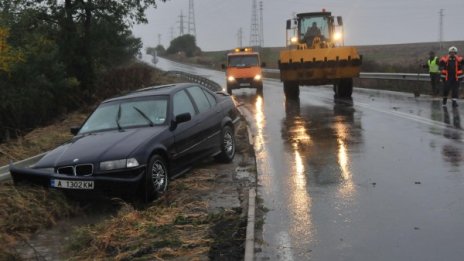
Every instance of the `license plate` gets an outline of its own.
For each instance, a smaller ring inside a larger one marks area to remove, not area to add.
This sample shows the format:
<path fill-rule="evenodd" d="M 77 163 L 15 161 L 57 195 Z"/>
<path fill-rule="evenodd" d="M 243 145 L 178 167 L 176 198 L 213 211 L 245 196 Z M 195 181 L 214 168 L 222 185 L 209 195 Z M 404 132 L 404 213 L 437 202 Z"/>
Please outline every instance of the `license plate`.
<path fill-rule="evenodd" d="M 238 85 L 243 86 L 250 86 L 250 83 L 241 83 Z"/>
<path fill-rule="evenodd" d="M 55 179 L 51 179 L 51 187 L 69 189 L 91 190 L 95 189 L 94 188 L 94 181 L 79 181 L 67 180 Z"/>

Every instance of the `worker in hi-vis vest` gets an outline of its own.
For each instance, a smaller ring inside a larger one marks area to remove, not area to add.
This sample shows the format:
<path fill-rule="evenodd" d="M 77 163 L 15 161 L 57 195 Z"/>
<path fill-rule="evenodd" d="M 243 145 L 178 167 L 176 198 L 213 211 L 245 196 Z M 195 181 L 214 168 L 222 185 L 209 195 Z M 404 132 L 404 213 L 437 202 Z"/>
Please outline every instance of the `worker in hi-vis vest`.
<path fill-rule="evenodd" d="M 433 51 L 429 51 L 429 58 L 426 65 L 424 65 L 424 68 L 428 68 L 430 76 L 432 91 L 432 95 L 434 96 L 438 96 L 439 94 L 439 83 L 440 79 L 439 60 L 438 58 Z"/>
<path fill-rule="evenodd" d="M 441 72 L 441 76 L 444 80 L 443 93 L 443 107 L 446 107 L 449 91 L 451 91 L 452 97 L 452 106 L 457 108 L 458 104 L 457 103 L 459 86 L 463 73 L 463 69 L 464 63 L 463 58 L 457 55 L 458 50 L 455 46 L 449 47 L 449 54 L 442 57 L 439 64 Z"/>

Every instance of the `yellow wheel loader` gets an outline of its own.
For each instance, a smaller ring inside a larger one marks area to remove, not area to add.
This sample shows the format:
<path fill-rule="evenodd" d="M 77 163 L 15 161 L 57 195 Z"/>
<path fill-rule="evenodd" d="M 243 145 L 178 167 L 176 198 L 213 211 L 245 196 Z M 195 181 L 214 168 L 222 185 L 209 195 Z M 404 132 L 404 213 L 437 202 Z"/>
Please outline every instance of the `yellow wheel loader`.
<path fill-rule="evenodd" d="M 353 78 L 359 76 L 362 57 L 358 53 L 356 48 L 352 47 L 344 46 L 343 39 L 343 27 L 342 16 L 335 17 L 329 12 L 324 10 L 321 12 L 303 13 L 297 14 L 295 18 L 287 20 L 286 44 L 286 48 L 281 50 L 278 64 L 286 98 L 294 99 L 299 97 L 299 85 L 322 85 L 333 84 L 336 97 L 345 98 L 351 98 L 353 87 Z"/>

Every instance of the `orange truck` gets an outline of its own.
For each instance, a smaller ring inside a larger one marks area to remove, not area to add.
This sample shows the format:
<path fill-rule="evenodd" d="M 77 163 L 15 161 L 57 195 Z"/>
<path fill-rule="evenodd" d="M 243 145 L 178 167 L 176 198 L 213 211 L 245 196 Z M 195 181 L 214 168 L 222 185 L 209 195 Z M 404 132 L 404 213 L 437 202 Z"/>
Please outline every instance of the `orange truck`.
<path fill-rule="evenodd" d="M 252 48 L 246 47 L 248 48 L 237 48 L 233 50 L 227 54 L 227 65 L 222 64 L 222 68 L 226 70 L 227 89 L 227 93 L 232 94 L 232 89 L 247 88 L 255 88 L 258 94 L 261 94 L 263 90 L 262 73 L 262 68 L 265 67 L 265 63 L 261 63 L 259 53 L 252 50 Z"/>

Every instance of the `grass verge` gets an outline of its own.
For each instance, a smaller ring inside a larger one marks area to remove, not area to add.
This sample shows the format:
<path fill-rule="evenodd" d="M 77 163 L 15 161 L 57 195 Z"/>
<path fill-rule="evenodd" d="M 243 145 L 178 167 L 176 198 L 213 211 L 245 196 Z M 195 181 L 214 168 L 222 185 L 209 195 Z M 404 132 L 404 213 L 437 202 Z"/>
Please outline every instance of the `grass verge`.
<path fill-rule="evenodd" d="M 22 241 L 27 241 L 30 235 L 39 229 L 53 226 L 58 220 L 76 215 L 81 211 L 80 207 L 76 204 L 68 201 L 64 195 L 57 191 L 36 187 L 16 187 L 7 181 L 6 183 L 0 183 L 0 260 L 17 260 L 19 255 L 15 250 L 15 246 Z"/>

